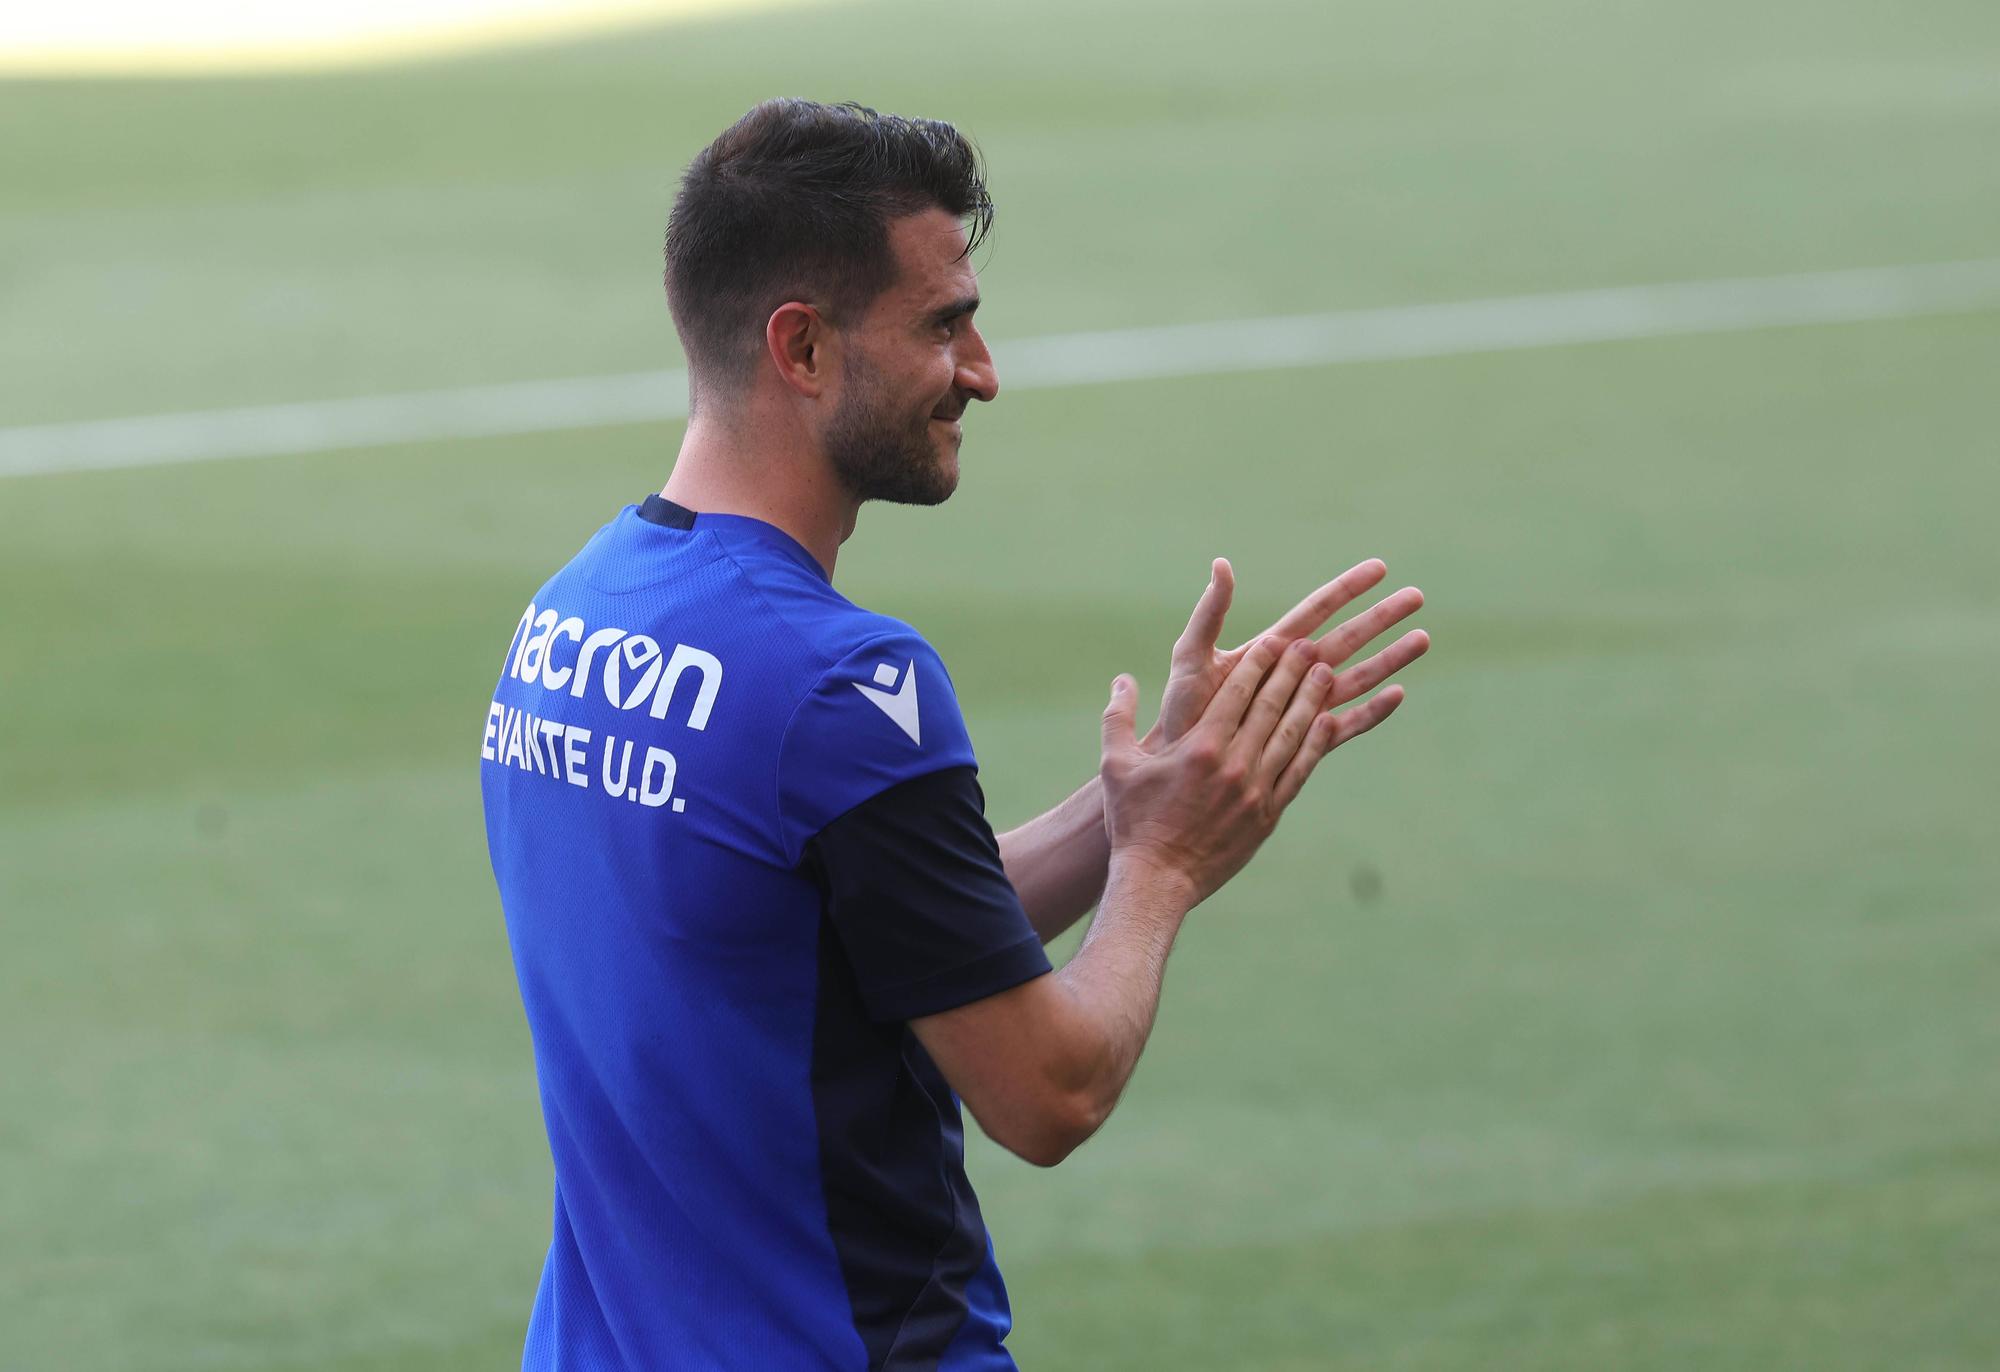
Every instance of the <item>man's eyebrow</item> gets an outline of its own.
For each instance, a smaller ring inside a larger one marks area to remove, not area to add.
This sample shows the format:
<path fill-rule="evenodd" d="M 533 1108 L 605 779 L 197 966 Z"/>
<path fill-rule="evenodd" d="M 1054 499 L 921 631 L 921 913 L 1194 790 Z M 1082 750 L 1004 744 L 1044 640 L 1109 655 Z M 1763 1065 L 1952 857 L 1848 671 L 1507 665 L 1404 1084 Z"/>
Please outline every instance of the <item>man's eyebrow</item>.
<path fill-rule="evenodd" d="M 981 302 L 980 297 L 975 294 L 957 299 L 932 311 L 929 317 L 933 323 L 945 323 L 961 317 L 971 315 L 979 306 Z"/>

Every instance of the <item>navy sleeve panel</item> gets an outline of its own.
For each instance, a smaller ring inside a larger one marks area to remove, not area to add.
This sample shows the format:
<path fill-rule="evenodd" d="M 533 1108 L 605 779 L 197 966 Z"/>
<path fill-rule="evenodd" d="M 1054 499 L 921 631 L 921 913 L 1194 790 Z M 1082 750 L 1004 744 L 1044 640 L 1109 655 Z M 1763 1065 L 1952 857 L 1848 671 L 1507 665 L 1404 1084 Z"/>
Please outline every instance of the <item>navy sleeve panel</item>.
<path fill-rule="evenodd" d="M 958 766 L 926 774 L 891 786 L 829 823 L 810 842 L 806 851 L 825 894 L 829 919 L 851 965 L 868 1015 L 879 1022 L 900 1021 L 945 1011 L 1001 992 L 1051 970 L 1051 965 L 1004 870 L 973 766 Z"/>

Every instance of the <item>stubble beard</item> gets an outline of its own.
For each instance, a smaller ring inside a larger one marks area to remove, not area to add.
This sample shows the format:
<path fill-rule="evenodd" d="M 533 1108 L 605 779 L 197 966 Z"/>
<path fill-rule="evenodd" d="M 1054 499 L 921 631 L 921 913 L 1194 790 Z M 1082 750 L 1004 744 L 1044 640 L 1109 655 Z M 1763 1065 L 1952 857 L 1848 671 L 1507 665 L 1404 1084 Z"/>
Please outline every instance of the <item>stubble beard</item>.
<path fill-rule="evenodd" d="M 928 409 L 914 416 L 897 413 L 876 370 L 857 357 L 854 373 L 825 435 L 826 454 L 837 478 L 857 501 L 881 500 L 894 503 L 927 506 L 943 503 L 954 492 L 958 479 L 956 464 L 944 460 L 931 429 L 932 415 Z"/>

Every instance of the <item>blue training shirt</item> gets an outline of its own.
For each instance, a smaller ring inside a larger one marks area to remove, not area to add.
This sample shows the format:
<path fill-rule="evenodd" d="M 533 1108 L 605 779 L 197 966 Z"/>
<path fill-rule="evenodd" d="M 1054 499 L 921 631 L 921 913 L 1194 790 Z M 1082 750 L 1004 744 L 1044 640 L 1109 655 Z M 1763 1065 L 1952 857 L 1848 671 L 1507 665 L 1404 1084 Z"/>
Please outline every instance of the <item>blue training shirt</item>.
<path fill-rule="evenodd" d="M 802 546 L 775 526 L 742 516 L 694 513 L 656 496 L 622 511 L 537 593 L 513 632 L 481 742 L 481 771 L 489 847 L 531 1035 L 556 1184 L 552 1237 L 528 1329 L 523 1365 L 528 1371 L 1008 1369 L 1009 1305 L 966 1175 L 958 1102 L 906 1023 L 999 992 L 1050 970 L 1044 951 L 1004 874 L 975 780 L 975 757 L 942 660 L 910 626 L 852 605 Z"/>

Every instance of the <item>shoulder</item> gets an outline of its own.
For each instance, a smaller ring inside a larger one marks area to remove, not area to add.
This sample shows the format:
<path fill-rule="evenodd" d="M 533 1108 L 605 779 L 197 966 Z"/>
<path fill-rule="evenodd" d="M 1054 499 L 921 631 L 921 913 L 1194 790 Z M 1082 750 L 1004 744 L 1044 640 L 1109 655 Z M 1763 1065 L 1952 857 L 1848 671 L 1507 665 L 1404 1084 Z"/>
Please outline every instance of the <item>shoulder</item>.
<path fill-rule="evenodd" d="M 836 635 L 825 640 L 823 653 L 828 672 L 852 665 L 865 668 L 871 685 L 897 687 L 912 662 L 921 665 L 934 680 L 925 685 L 949 693 L 953 689 L 940 654 L 918 629 L 893 617 L 857 609 Z M 892 672 L 898 681 L 887 680 Z"/>
<path fill-rule="evenodd" d="M 805 676 L 811 679 L 845 660 L 874 650 L 911 651 L 939 660 L 936 652 L 918 629 L 902 620 L 855 605 L 829 584 L 803 577 L 746 577 L 761 610 L 804 650 L 798 660 Z"/>
<path fill-rule="evenodd" d="M 786 728 L 780 758 L 780 809 L 787 831 L 787 846 L 796 850 L 825 824 L 864 801 L 904 781 L 948 768 L 975 766 L 975 757 L 951 680 L 937 651 L 917 629 L 891 617 L 850 607 L 851 612 L 823 625 L 815 646 L 822 665 L 802 692 Z"/>
<path fill-rule="evenodd" d="M 940 692 L 957 713 L 953 684 L 940 654 L 918 628 L 898 618 L 856 605 L 823 579 L 801 576 L 790 566 L 767 568 L 752 559 L 747 566 L 738 561 L 745 613 L 739 622 L 752 633 L 766 633 L 782 639 L 786 675 L 802 702 L 836 682 L 855 682 L 875 688 L 901 689 L 913 663 L 917 670 L 924 707 Z M 867 695 L 848 692 L 842 696 L 866 701 Z"/>
<path fill-rule="evenodd" d="M 800 701 L 800 714 L 789 733 L 825 739 L 827 719 L 849 716 L 867 724 L 885 718 L 918 750 L 925 749 L 925 726 L 930 724 L 942 747 L 964 734 L 953 685 L 938 652 L 917 628 L 891 617 L 849 606 L 851 612 L 824 626 L 814 643 L 817 668 Z"/>

